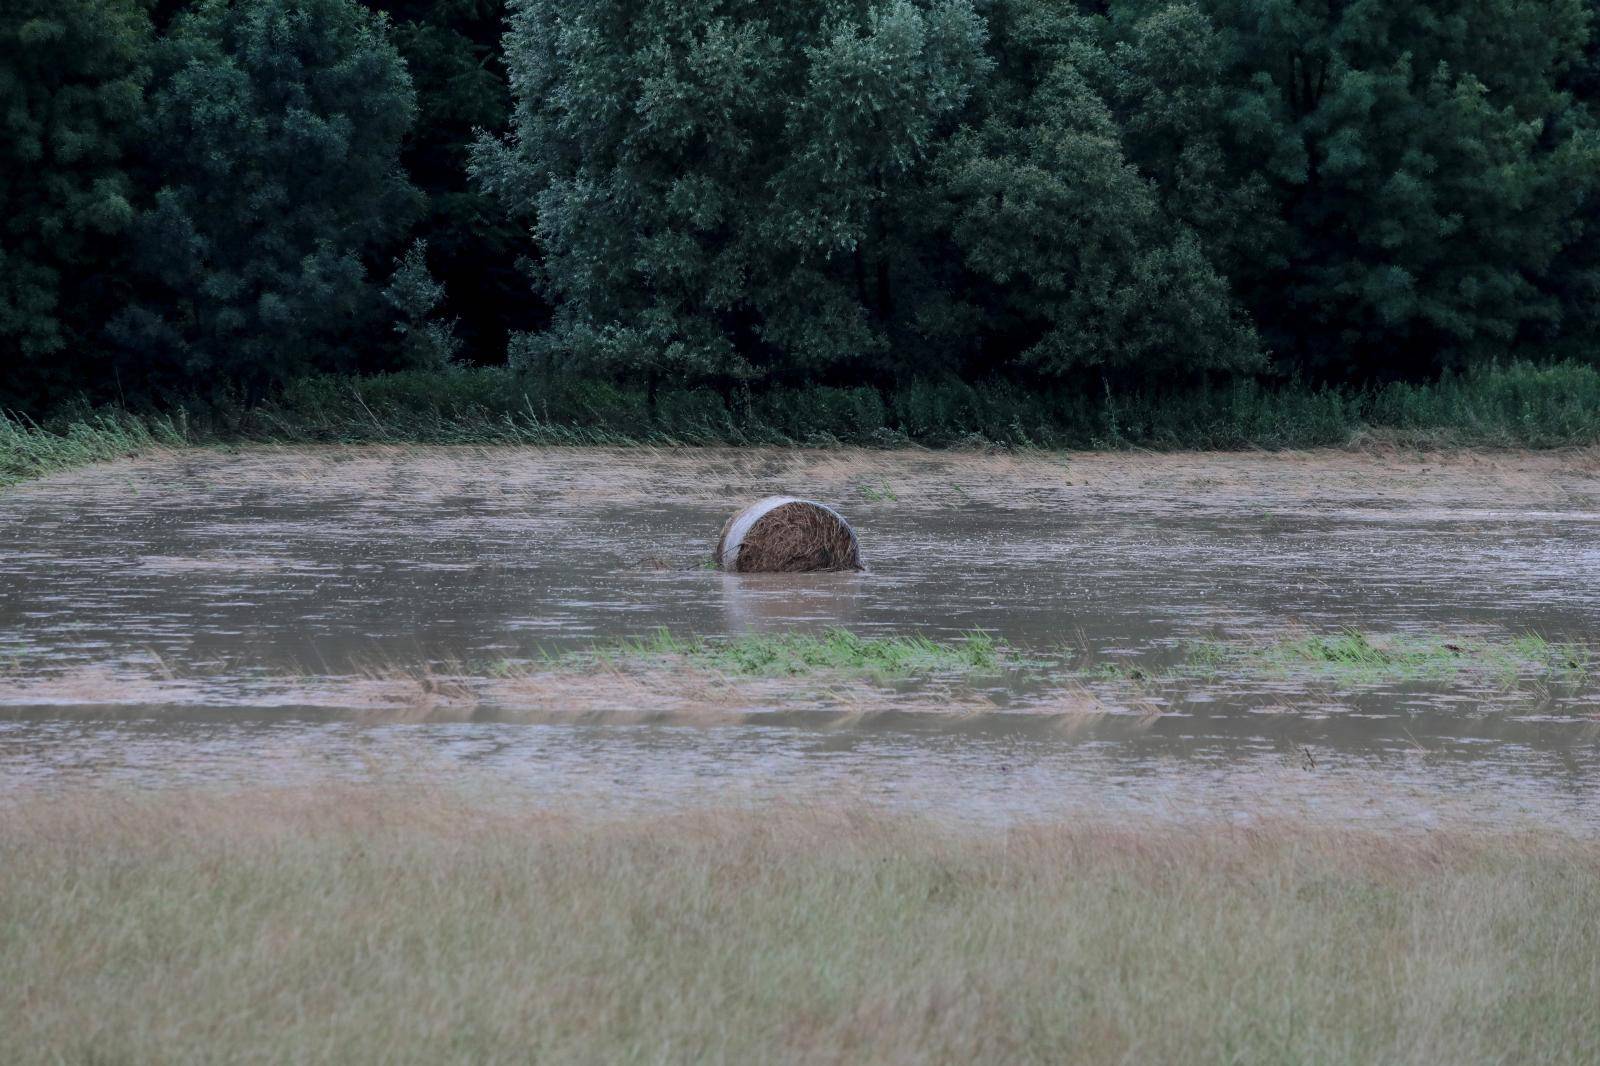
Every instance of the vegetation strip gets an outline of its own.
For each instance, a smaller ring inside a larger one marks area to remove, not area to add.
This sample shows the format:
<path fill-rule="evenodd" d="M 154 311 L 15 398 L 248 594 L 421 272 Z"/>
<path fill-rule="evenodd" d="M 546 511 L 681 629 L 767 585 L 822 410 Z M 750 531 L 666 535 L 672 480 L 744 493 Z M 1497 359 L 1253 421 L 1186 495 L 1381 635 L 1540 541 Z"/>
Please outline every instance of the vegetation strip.
<path fill-rule="evenodd" d="M 49 430 L 0 411 L 0 488 L 82 465 L 143 454 L 159 448 L 185 446 L 190 440 L 184 420 L 161 417 L 143 418 L 122 414 L 97 414 Z"/>
<path fill-rule="evenodd" d="M 1125 658 L 1086 663 L 1070 648 L 1048 653 L 1017 648 L 988 633 L 976 631 L 952 640 L 916 634 L 869 636 L 843 629 L 718 637 L 677 634 L 663 627 L 638 638 L 602 641 L 585 648 L 519 658 L 423 663 L 380 663 L 344 676 L 257 669 L 247 664 L 212 664 L 223 673 L 237 672 L 277 703 L 296 691 L 307 705 L 364 708 L 404 705 L 439 714 L 490 705 L 511 712 L 536 708 L 594 710 L 613 705 L 673 715 L 691 709 L 737 711 L 758 691 L 763 702 L 790 698 L 803 703 L 840 684 L 859 695 L 915 694 L 926 683 L 944 684 L 951 703 L 967 714 L 981 709 L 985 684 L 1038 695 L 1073 697 L 1061 705 L 1078 710 L 1157 690 L 1168 697 L 1208 686 L 1289 682 L 1357 689 L 1399 684 L 1496 689 L 1510 696 L 1533 690 L 1583 691 L 1591 684 L 1594 651 L 1584 644 L 1548 641 L 1536 634 L 1494 639 L 1418 633 L 1370 634 L 1356 629 L 1298 636 L 1274 642 L 1210 641 L 1188 645 L 1177 663 Z M 20 658 L 9 667 L 9 701 L 96 703 L 95 676 L 29 674 Z M 149 702 L 161 702 L 167 686 L 206 682 L 207 674 L 177 677 L 162 663 L 148 675 L 122 675 L 113 690 L 119 697 L 142 690 Z M 809 683 L 775 690 L 762 684 L 788 679 Z"/>
<path fill-rule="evenodd" d="M 914 384 L 885 396 L 870 388 L 804 388 L 733 411 L 707 392 L 650 409 L 644 395 L 597 385 L 567 385 L 550 392 L 509 368 L 456 369 L 298 382 L 274 403 L 243 409 L 209 403 L 171 417 L 114 410 L 58 418 L 41 424 L 0 412 L 0 487 L 80 465 L 166 447 L 215 444 L 380 443 L 516 445 L 699 445 L 734 444 L 1003 447 L 1062 449 L 1143 447 L 1217 449 L 1346 446 L 1370 439 L 1427 447 L 1560 447 L 1600 444 L 1600 369 L 1578 363 L 1544 367 L 1516 364 L 1422 385 L 1395 384 L 1374 391 L 1240 385 L 1221 390 L 1100 398 L 1075 393 L 1021 392 L 1005 385 Z M 892 487 L 874 484 L 861 490 L 868 501 L 894 500 Z"/>
<path fill-rule="evenodd" d="M 625 817 L 530 806 L 524 797 L 435 788 L 23 793 L 0 803 L 0 1040 L 8 1062 L 305 1060 L 630 1062 L 669 1059 L 736 1062 L 1596 1062 L 1600 1047 L 1600 843 L 1547 832 L 1339 832 L 1291 822 L 1243 829 L 1200 821 L 1166 828 L 1086 813 L 1071 822 L 976 832 L 858 807 L 709 809 Z"/>
<path fill-rule="evenodd" d="M 680 637 L 663 628 L 643 638 L 600 645 L 589 651 L 556 657 L 551 661 L 560 668 L 581 668 L 593 664 L 612 666 L 688 666 L 737 676 L 756 677 L 796 676 L 826 673 L 894 678 L 919 675 L 996 672 L 1008 656 L 1006 647 L 987 634 L 974 632 L 957 641 L 940 641 L 920 636 L 863 637 L 845 629 L 832 629 L 819 634 L 748 635 L 730 638 Z"/>
<path fill-rule="evenodd" d="M 470 364 L 518 368 L 540 418 L 561 392 L 640 397 L 650 428 L 827 421 L 923 439 L 986 408 L 984 436 L 1035 435 L 1037 398 L 1056 393 L 1103 405 L 1092 431 L 1106 441 L 1144 437 L 1141 393 L 1219 386 L 1194 413 L 1205 422 L 1259 382 L 1418 383 L 1511 359 L 1590 361 L 1597 343 L 1595 226 L 1600 170 L 1593 1 L 1460 4 L 1443 18 L 1429 2 L 1302 5 L 1134 0 L 910 0 L 772 5 L 751 0 L 248 0 L 9 0 L 0 10 L 6 133 L 1 137 L 0 404 L 42 417 L 84 398 L 166 410 L 190 395 L 260 408 L 306 377 Z"/>
<path fill-rule="evenodd" d="M 1355 686 L 1408 682 L 1437 683 L 1476 679 L 1491 681 L 1508 688 L 1522 683 L 1553 684 L 1576 688 L 1588 683 L 1594 654 L 1586 644 L 1551 641 L 1533 633 L 1506 638 L 1466 638 L 1437 634 L 1411 633 L 1371 634 L 1352 627 L 1334 633 L 1299 636 L 1273 642 L 1207 641 L 1187 646 L 1182 662 L 1161 668 L 1123 660 L 1101 663 L 1088 669 L 1085 676 L 1095 680 L 1173 683 L 1232 678 L 1314 679 Z"/>

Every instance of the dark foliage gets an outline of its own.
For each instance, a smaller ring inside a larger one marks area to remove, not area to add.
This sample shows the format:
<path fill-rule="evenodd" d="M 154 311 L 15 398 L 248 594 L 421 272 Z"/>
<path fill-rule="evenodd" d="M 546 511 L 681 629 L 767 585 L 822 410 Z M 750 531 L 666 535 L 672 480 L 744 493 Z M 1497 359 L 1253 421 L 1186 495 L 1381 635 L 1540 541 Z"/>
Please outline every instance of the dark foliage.
<path fill-rule="evenodd" d="M 80 382 L 110 380 L 110 368 L 93 350 L 100 340 L 96 327 L 117 303 L 126 269 L 120 238 L 134 217 L 134 185 L 126 158 L 132 131 L 141 117 L 151 44 L 150 25 L 136 0 L 9 0 L 0 11 L 0 366 L 0 403 L 43 405 L 68 398 Z"/>
<path fill-rule="evenodd" d="M 468 150 L 478 130 L 501 130 L 507 123 L 511 99 L 500 43 L 506 16 L 504 0 L 370 0 L 369 6 L 390 16 L 393 39 L 410 71 L 418 96 L 418 115 L 401 157 L 411 180 L 427 197 L 427 210 L 416 228 L 416 235 L 427 242 L 427 259 L 433 274 L 448 279 L 439 314 L 454 321 L 464 352 L 476 362 L 503 361 L 509 334 L 536 329 L 548 321 L 548 308 L 532 295 L 520 260 L 536 254 L 525 230 L 511 221 L 487 195 L 469 185 L 467 174 Z"/>
<path fill-rule="evenodd" d="M 115 316 L 109 329 L 130 364 L 173 381 L 239 386 L 251 397 L 296 374 L 318 369 L 361 369 L 361 339 L 375 330 L 383 311 L 367 267 L 380 250 L 403 235 L 420 199 L 398 165 L 399 147 L 416 107 L 410 79 L 376 16 L 344 0 L 204 0 L 174 19 L 152 55 L 156 72 L 140 128 L 142 166 L 151 202 L 133 223 L 130 240 L 141 297 Z"/>
<path fill-rule="evenodd" d="M 1600 333 L 1600 58 L 1594 0 L 820 0 L 800 5 L 731 0 L 10 0 L 0 25 L 0 405 L 40 413 L 80 399 L 153 405 L 279 400 L 305 376 L 397 370 L 448 375 L 455 364 L 511 365 L 521 397 L 590 396 L 596 421 L 820 422 L 878 429 L 969 422 L 949 405 L 980 404 L 983 422 L 1084 403 L 1114 419 L 1120 396 L 1225 395 L 1289 380 L 1359 389 L 1427 381 L 1515 360 L 1592 360 Z"/>

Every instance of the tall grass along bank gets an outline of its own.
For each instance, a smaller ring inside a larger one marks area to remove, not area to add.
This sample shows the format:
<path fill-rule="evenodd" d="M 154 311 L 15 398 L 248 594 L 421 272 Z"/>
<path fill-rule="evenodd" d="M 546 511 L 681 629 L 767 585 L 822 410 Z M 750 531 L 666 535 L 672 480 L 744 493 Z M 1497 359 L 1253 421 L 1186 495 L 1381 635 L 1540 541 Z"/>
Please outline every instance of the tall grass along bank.
<path fill-rule="evenodd" d="M 849 809 L 682 812 L 637 820 L 524 807 L 505 797 L 318 789 L 294 791 L 61 794 L 6 799 L 0 830 L 0 1055 L 7 1063 L 286 1061 L 397 1062 L 881 1062 L 1594 1063 L 1600 1048 L 1600 843 L 1540 833 L 1437 832 L 1413 837 L 1281 827 L 1073 825 L 975 831 Z"/>
<path fill-rule="evenodd" d="M 1029 390 L 1011 383 L 917 382 L 887 393 L 869 388 L 806 388 L 725 399 L 711 390 L 662 391 L 652 405 L 645 395 L 594 382 L 552 380 L 503 368 L 401 373 L 364 378 L 314 378 L 296 383 L 276 405 L 253 412 L 242 422 L 245 432 L 290 440 L 428 442 L 833 444 L 959 446 L 994 444 L 1070 449 L 1134 447 L 1173 449 L 1295 448 L 1345 445 L 1369 435 L 1421 445 L 1535 447 L 1585 445 L 1600 441 L 1600 370 L 1584 364 L 1533 365 L 1519 362 L 1422 385 L 1398 384 L 1370 390 L 1315 389 L 1291 384 L 1269 387 L 1245 379 L 1208 389 L 1164 393 L 1100 394 L 1061 390 Z"/>
<path fill-rule="evenodd" d="M 1547 366 L 1519 363 L 1421 385 L 1397 384 L 1370 390 L 1313 389 L 1291 384 L 1271 387 L 1243 380 L 1210 389 L 1121 395 L 1026 389 L 1010 383 L 917 382 L 886 394 L 870 388 L 807 388 L 728 399 L 710 390 L 662 391 L 655 399 L 597 382 L 554 381 L 504 368 L 464 368 L 300 380 L 269 404 L 247 408 L 200 404 L 173 417 L 110 412 L 63 418 L 41 425 L 0 414 L 0 487 L 77 465 L 168 446 L 213 442 L 510 444 L 766 444 L 969 447 L 1217 449 L 1339 447 L 1371 439 L 1427 447 L 1561 447 L 1600 444 L 1600 369 L 1575 362 Z"/>
<path fill-rule="evenodd" d="M 47 428 L 0 412 L 0 488 L 16 483 L 85 464 L 141 454 L 162 447 L 178 447 L 190 441 L 184 418 L 140 418 L 124 414 L 95 414 Z"/>

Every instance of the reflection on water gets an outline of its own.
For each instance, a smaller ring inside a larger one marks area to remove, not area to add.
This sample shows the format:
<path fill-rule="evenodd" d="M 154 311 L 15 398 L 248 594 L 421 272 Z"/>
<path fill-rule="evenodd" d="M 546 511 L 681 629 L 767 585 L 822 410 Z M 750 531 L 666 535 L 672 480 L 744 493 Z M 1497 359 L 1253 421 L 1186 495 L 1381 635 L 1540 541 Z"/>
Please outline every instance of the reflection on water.
<path fill-rule="evenodd" d="M 471 663 L 523 657 L 659 627 L 709 634 L 846 626 L 865 632 L 953 635 L 985 628 L 1024 649 L 1169 660 L 1188 639 L 1273 636 L 1289 626 L 1541 635 L 1593 643 L 1600 631 L 1600 478 L 1593 456 L 1378 458 L 1357 456 L 991 457 L 855 452 L 334 449 L 186 455 L 96 468 L 0 494 L 0 704 L 22 705 L 45 674 L 87 678 L 56 711 L 16 710 L 0 723 L 0 784 L 89 779 L 155 781 L 365 773 L 372 750 L 409 753 L 424 767 L 469 765 L 527 785 L 612 802 L 667 802 L 698 789 L 808 796 L 848 787 L 865 796 L 1016 814 L 1066 811 L 1091 799 L 1119 806 L 1245 811 L 1291 801 L 1358 817 L 1364 793 L 1420 816 L 1445 805 L 1481 818 L 1524 811 L 1593 825 L 1597 710 L 1581 698 L 1551 694 L 1485 710 L 1484 694 L 1442 687 L 1354 693 L 1322 688 L 1227 686 L 1152 708 L 1169 716 L 981 725 L 879 718 L 851 725 L 782 715 L 720 727 L 468 724 L 380 727 L 248 711 L 264 674 L 341 675 L 374 663 Z M 724 517 L 745 500 L 788 490 L 836 503 L 857 524 L 872 570 L 864 575 L 723 576 L 704 565 Z M 141 675 L 189 680 L 162 688 L 159 706 L 107 712 L 133 663 Z"/>
<path fill-rule="evenodd" d="M 856 628 L 874 587 L 871 578 L 864 574 L 846 572 L 821 574 L 718 574 L 719 591 L 724 607 L 724 621 L 720 628 L 731 634 L 758 633 L 780 633 L 798 626 L 839 627 Z"/>

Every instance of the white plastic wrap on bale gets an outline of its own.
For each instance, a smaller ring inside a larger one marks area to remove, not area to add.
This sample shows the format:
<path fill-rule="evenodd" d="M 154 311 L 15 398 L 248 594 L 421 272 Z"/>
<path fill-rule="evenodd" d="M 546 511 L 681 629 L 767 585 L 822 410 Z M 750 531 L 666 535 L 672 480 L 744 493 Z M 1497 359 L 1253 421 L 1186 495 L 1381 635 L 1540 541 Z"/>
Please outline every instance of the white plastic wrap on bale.
<path fill-rule="evenodd" d="M 746 537 L 759 521 L 778 508 L 791 504 L 799 504 L 820 510 L 833 517 L 848 534 L 859 560 L 859 549 L 853 529 L 848 521 L 835 509 L 816 501 L 790 496 L 770 496 L 755 502 L 734 516 L 728 523 L 720 540 L 716 563 L 725 570 L 736 572 L 739 553 Z"/>
<path fill-rule="evenodd" d="M 758 501 L 737 514 L 732 520 L 722 540 L 721 546 L 723 565 L 729 569 L 734 569 L 740 547 L 745 537 L 756 522 L 777 507 L 796 502 L 811 502 L 788 496 L 771 496 Z"/>

